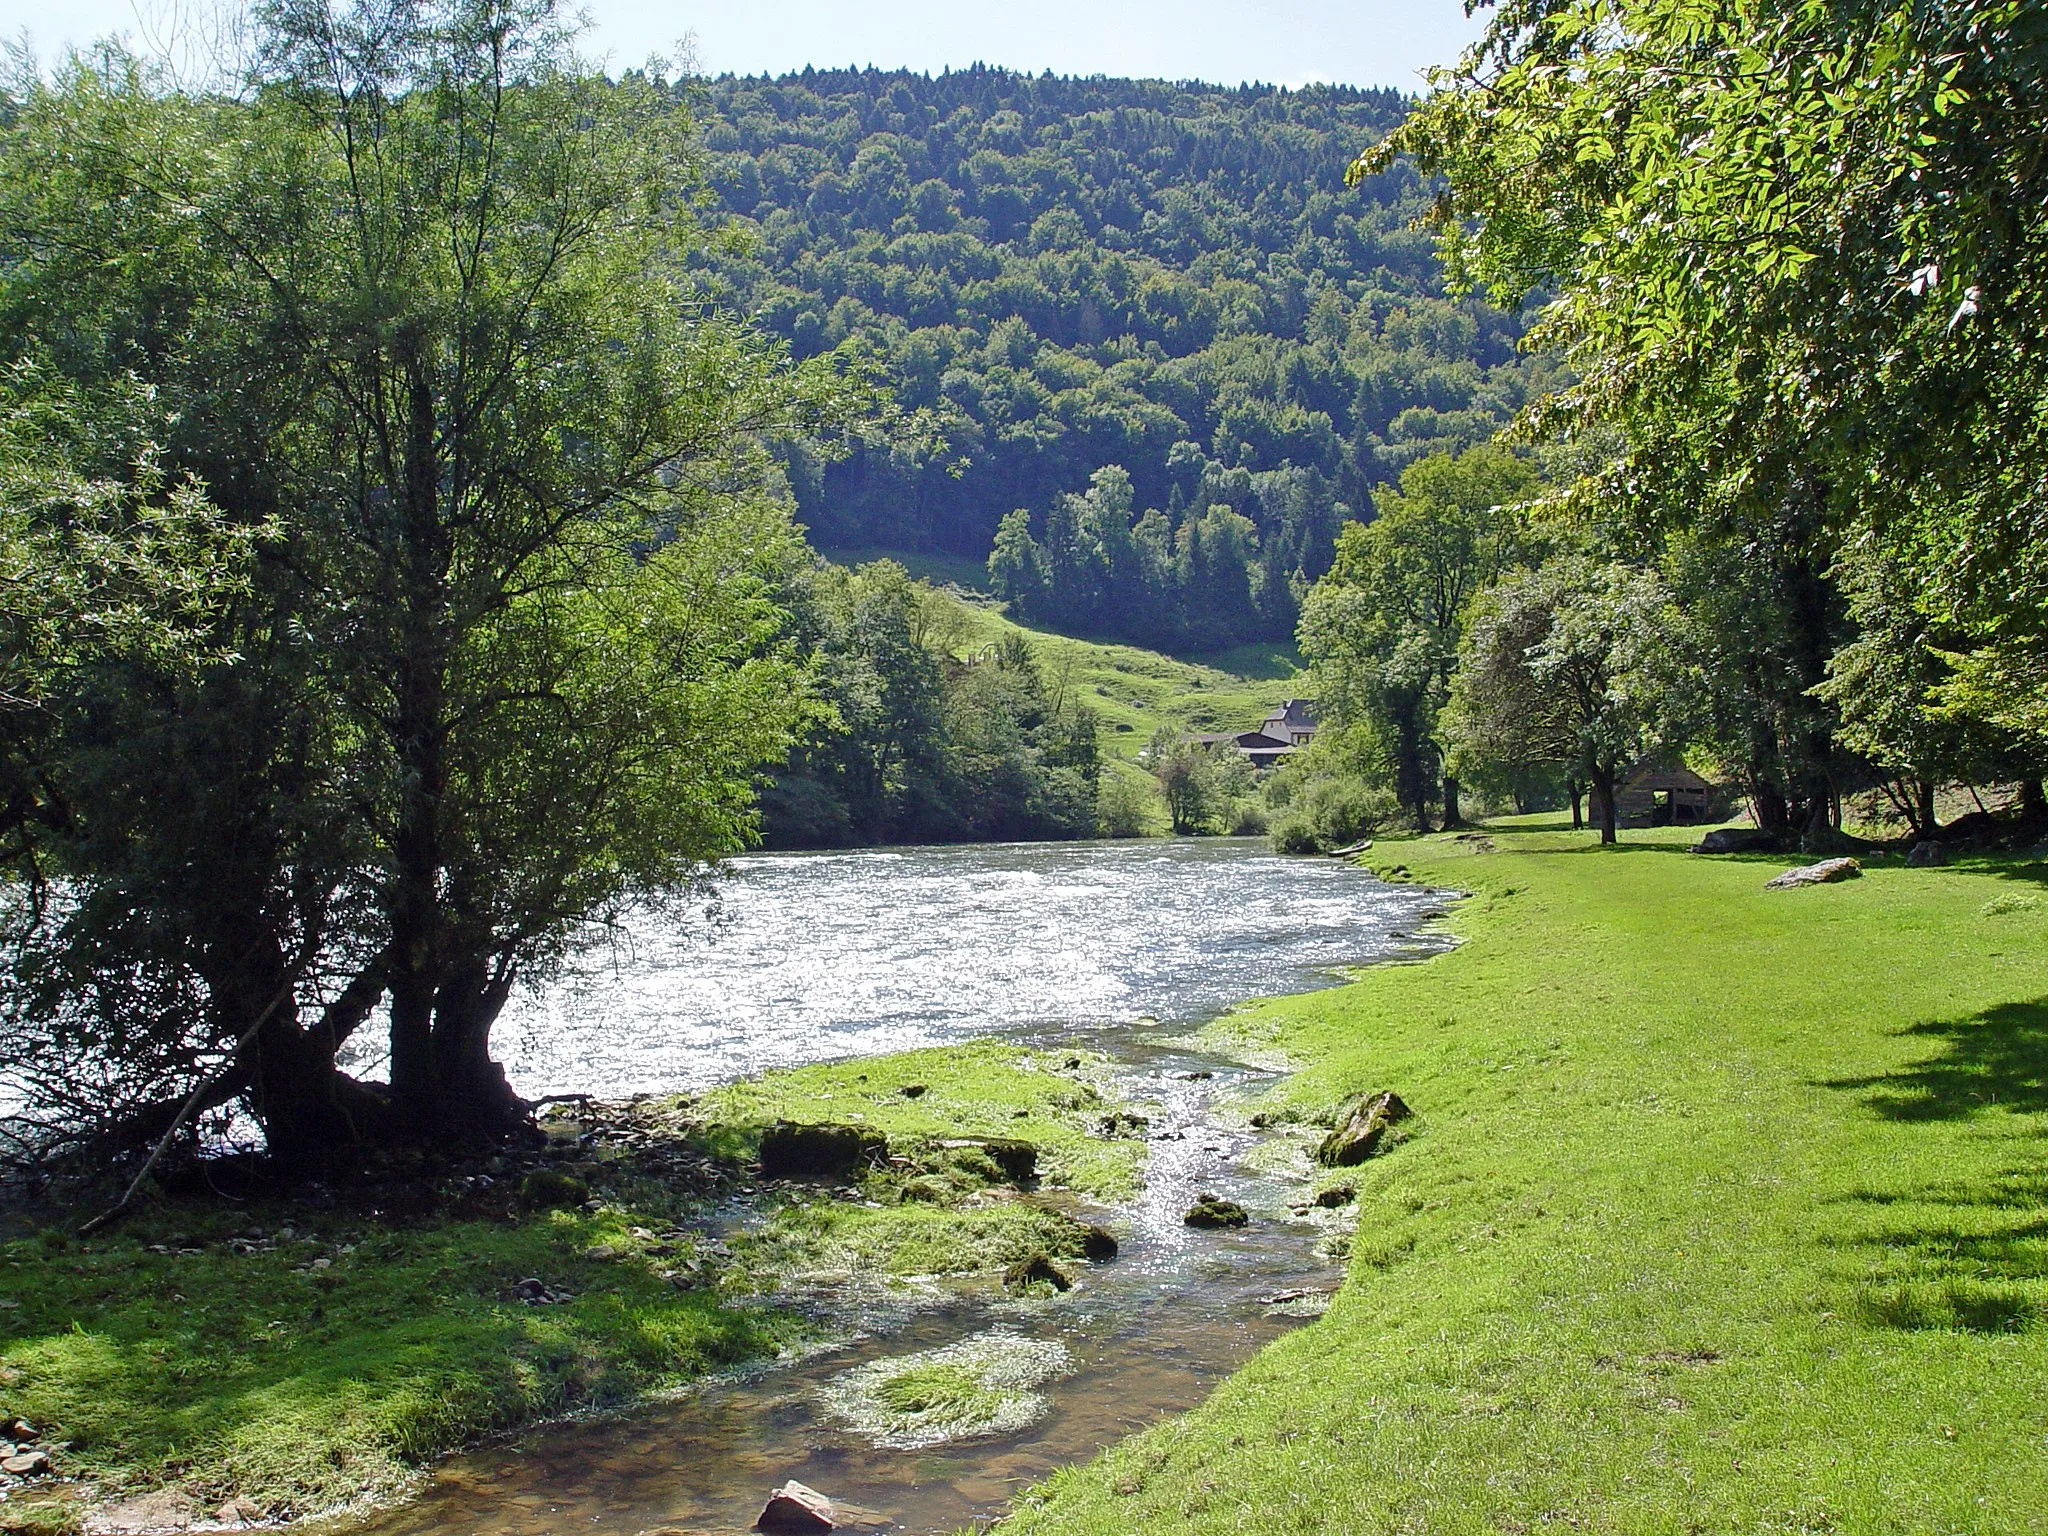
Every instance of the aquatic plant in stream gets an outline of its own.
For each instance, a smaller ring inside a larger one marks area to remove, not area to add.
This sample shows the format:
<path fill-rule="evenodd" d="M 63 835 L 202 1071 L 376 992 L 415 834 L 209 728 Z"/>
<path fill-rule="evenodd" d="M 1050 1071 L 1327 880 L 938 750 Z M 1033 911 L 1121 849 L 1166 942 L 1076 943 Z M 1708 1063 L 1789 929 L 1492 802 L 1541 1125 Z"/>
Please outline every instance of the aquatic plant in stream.
<path fill-rule="evenodd" d="M 1047 1415 L 1052 1404 L 1037 1388 L 1073 1372 L 1071 1355 L 1056 1341 L 1032 1339 L 1000 1326 L 939 1349 L 870 1362 L 842 1373 L 821 1390 L 826 1409 L 854 1430 L 887 1449 L 916 1449 L 958 1440 L 1017 1432 Z"/>

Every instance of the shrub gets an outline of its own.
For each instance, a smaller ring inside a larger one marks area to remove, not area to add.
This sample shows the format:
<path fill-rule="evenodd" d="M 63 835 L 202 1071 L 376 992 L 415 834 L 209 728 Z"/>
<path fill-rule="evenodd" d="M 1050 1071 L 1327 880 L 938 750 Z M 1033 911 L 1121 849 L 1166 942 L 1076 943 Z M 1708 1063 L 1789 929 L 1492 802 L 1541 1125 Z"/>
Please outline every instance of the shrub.
<path fill-rule="evenodd" d="M 1270 832 L 1271 843 L 1276 851 L 1285 854 L 1301 855 L 1318 853 L 1323 850 L 1313 824 L 1306 814 L 1298 813 L 1289 815 L 1273 825 Z"/>
<path fill-rule="evenodd" d="M 1110 838 L 1136 838 L 1148 835 L 1152 823 L 1154 798 L 1145 781 L 1131 774 L 1112 770 L 1103 774 L 1097 804 L 1098 827 L 1101 835 Z"/>
<path fill-rule="evenodd" d="M 1276 851 L 1299 854 L 1328 851 L 1375 835 L 1396 821 L 1400 810 L 1390 791 L 1355 778 L 1331 776 L 1289 784 L 1286 795 L 1286 814 L 1275 823 L 1270 834 Z"/>

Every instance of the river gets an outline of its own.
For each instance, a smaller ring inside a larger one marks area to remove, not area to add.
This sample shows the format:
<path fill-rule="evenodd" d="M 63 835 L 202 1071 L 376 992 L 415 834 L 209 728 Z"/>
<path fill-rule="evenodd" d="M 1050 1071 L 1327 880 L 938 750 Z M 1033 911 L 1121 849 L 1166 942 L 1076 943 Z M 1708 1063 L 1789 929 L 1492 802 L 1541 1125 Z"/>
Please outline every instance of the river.
<path fill-rule="evenodd" d="M 1112 1053 L 1151 1120 L 1145 1191 L 1133 1204 L 1098 1214 L 1117 1230 L 1123 1251 L 1064 1296 L 1026 1304 L 968 1287 L 882 1305 L 866 1299 L 839 1347 L 803 1362 L 714 1383 L 622 1418 L 559 1426 L 444 1462 L 416 1501 L 356 1526 L 363 1536 L 538 1536 L 575 1529 L 604 1533 L 744 1531 L 770 1489 L 788 1476 L 883 1513 L 903 1533 L 945 1533 L 993 1518 L 1020 1488 L 1166 1414 L 1192 1407 L 1257 1348 L 1298 1322 L 1302 1308 L 1271 1297 L 1333 1287 L 1342 1276 L 1329 1241 L 1343 1218 L 1300 1211 L 1301 1179 L 1283 1158 L 1251 1156 L 1263 1138 L 1228 1107 L 1271 1082 L 1272 1073 L 1199 1053 L 1185 1034 L 1240 1000 L 1330 985 L 1350 968 L 1441 947 L 1414 934 L 1442 906 L 1442 893 L 1387 885 L 1341 861 L 1282 858 L 1247 840 L 925 848 L 749 857 L 734 862 L 712 921 L 702 911 L 639 919 L 606 963 L 521 1002 L 501 1029 L 501 1052 L 520 1091 L 616 1094 L 697 1088 L 774 1067 L 986 1036 L 1085 1042 Z M 1067 1373 L 1044 1387 L 1049 1411 L 1016 1432 L 961 1443 L 894 1449 L 857 1434 L 831 1411 L 836 1388 L 864 1363 L 986 1338 L 1022 1339 L 1057 1349 Z M 1242 1231 L 1192 1232 L 1179 1216 L 1200 1189 L 1236 1198 L 1254 1217 Z"/>
<path fill-rule="evenodd" d="M 607 1096 L 698 1088 L 778 1066 L 879 1053 L 982 1036 L 1094 1030 L 1149 1019 L 1171 1024 L 1200 1022 L 1247 998 L 1300 991 L 1337 980 L 1336 970 L 1393 955 L 1423 914 L 1441 905 L 1437 894 L 1384 884 L 1344 861 L 1277 857 L 1260 840 L 1231 839 L 938 847 L 751 856 L 735 860 L 719 887 L 715 916 L 700 902 L 681 912 L 637 919 L 577 977 L 514 1002 L 498 1027 L 496 1045 L 515 1087 L 528 1096 L 575 1091 Z"/>

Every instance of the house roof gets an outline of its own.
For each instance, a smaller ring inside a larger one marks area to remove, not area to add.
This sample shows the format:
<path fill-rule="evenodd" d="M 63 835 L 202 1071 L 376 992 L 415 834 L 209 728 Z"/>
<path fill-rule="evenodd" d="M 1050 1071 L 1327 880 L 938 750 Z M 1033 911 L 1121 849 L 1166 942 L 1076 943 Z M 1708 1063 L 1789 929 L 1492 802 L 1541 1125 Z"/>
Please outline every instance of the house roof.
<path fill-rule="evenodd" d="M 1317 724 L 1315 703 L 1311 700 L 1299 699 L 1288 699 L 1267 714 L 1264 724 L 1271 725 L 1277 722 L 1289 730 L 1313 730 Z"/>
<path fill-rule="evenodd" d="M 1621 789 L 1637 792 L 1668 792 L 1674 790 L 1710 792 L 1716 787 L 1711 782 L 1682 764 L 1665 762 L 1646 756 L 1633 765 L 1621 782 Z"/>

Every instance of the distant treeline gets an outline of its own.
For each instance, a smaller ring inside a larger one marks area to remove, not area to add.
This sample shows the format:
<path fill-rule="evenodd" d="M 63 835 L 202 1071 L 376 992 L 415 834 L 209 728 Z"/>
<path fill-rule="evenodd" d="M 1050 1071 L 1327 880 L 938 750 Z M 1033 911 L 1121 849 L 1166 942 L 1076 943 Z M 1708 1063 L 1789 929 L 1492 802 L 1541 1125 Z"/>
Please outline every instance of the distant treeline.
<path fill-rule="evenodd" d="M 1398 92 L 1197 85 L 1027 76 L 981 68 L 936 77 L 866 70 L 710 81 L 700 102 L 712 184 L 727 215 L 755 238 L 747 254 L 697 253 L 702 278 L 808 356 L 854 338 L 886 364 L 905 406 L 928 412 L 935 435 L 917 448 L 876 440 L 835 462 L 789 452 L 801 514 L 818 543 L 939 550 L 983 559 L 1002 536 L 1001 580 L 1022 614 L 1070 629 L 1164 645 L 1220 645 L 1292 634 L 1300 589 L 1328 568 L 1336 526 L 1416 458 L 1481 442 L 1538 388 L 1540 365 L 1516 355 L 1517 323 L 1479 300 L 1445 298 L 1430 241 L 1408 227 L 1426 203 L 1426 183 L 1404 164 L 1345 189 L 1346 160 L 1404 119 L 1412 103 Z"/>

